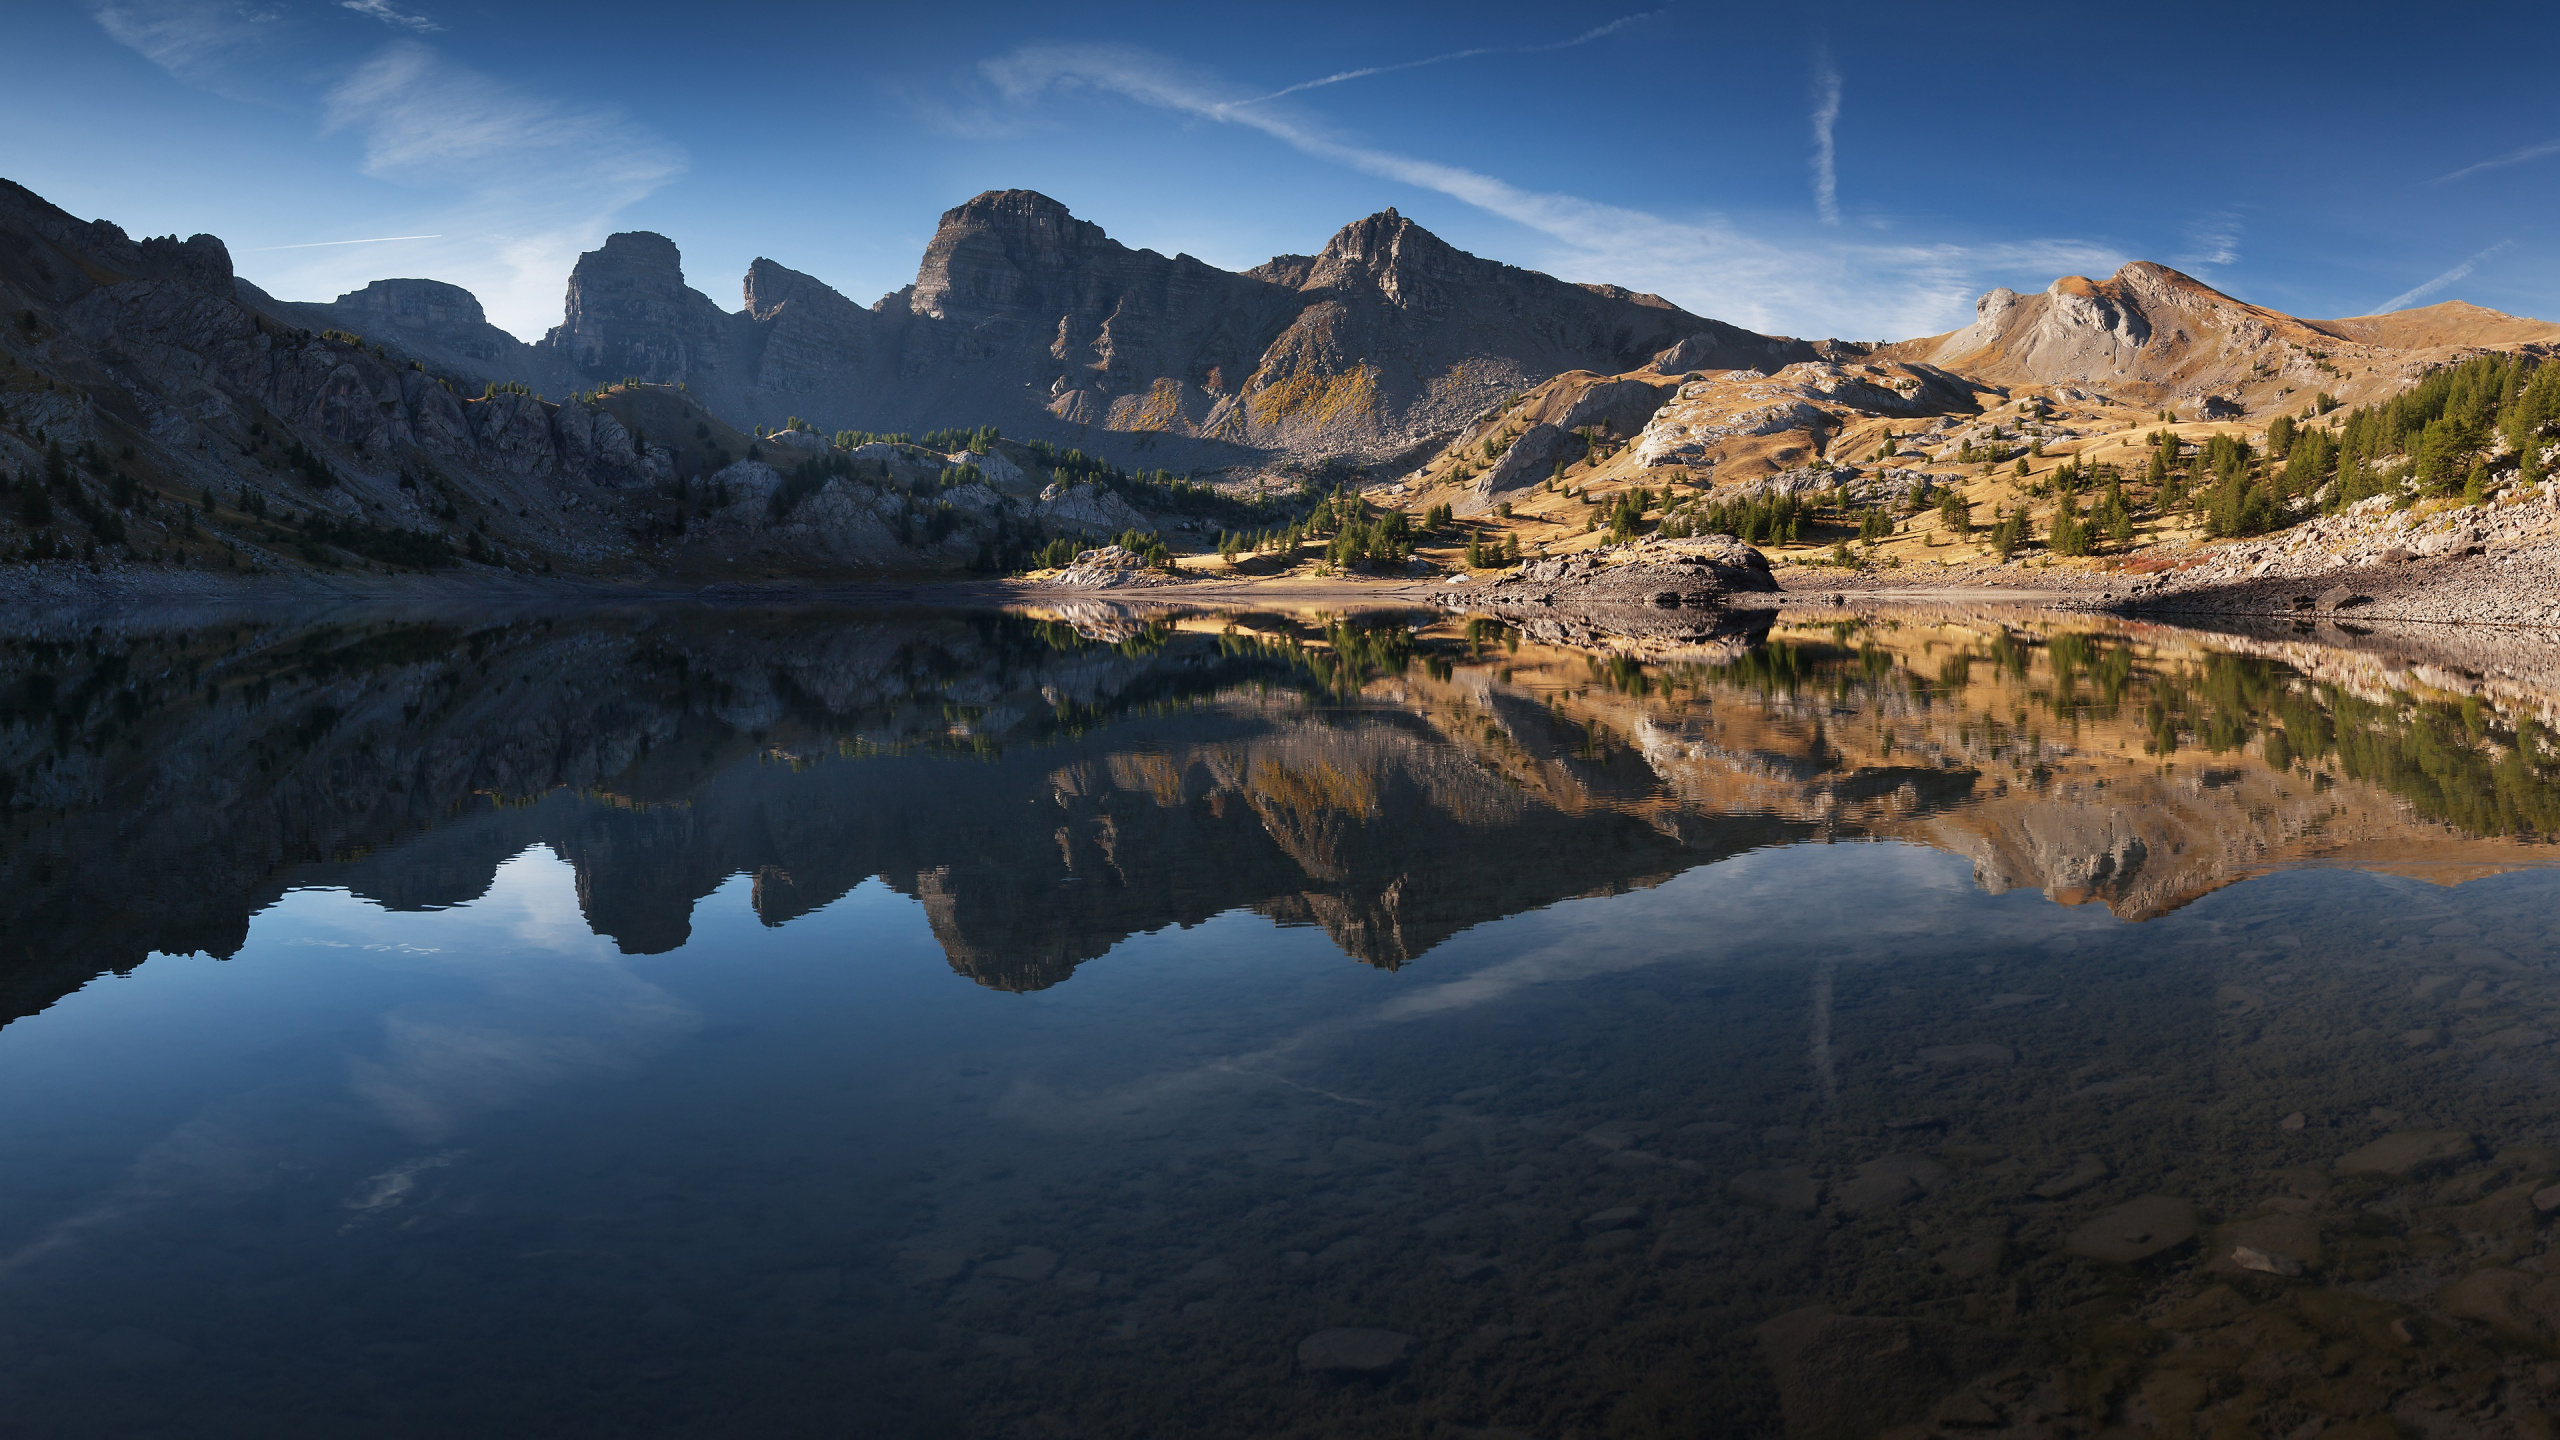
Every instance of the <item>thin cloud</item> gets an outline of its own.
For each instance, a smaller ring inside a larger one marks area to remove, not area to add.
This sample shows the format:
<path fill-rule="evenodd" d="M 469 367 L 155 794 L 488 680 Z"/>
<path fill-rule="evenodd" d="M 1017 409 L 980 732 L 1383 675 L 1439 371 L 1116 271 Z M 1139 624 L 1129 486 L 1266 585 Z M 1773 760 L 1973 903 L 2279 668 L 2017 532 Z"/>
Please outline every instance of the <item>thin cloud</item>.
<path fill-rule="evenodd" d="M 2512 247 L 2513 239 L 2505 239 L 2485 248 L 2441 274 L 2386 301 L 2370 313 L 2379 315 L 2408 308 L 2469 276 L 2482 262 Z"/>
<path fill-rule="evenodd" d="M 89 6 L 90 17 L 113 39 L 180 80 L 219 89 L 228 69 L 263 46 L 285 17 L 276 6 L 238 3 L 234 0 L 102 0 Z"/>
<path fill-rule="evenodd" d="M 442 25 L 424 16 L 400 11 L 386 0 L 340 0 L 340 8 L 370 17 L 387 25 L 420 33 L 431 33 L 445 29 Z"/>
<path fill-rule="evenodd" d="M 2560 153 L 2560 138 L 2524 147 L 2462 168 L 2438 178 L 2430 184 L 2440 185 L 2463 179 L 2481 172 L 2529 162 Z"/>
<path fill-rule="evenodd" d="M 614 215 L 684 173 L 685 152 L 615 108 L 574 106 L 551 100 L 449 60 L 424 43 L 403 40 L 384 47 L 324 96 L 324 134 L 351 134 L 362 142 L 362 173 L 393 184 L 448 194 L 445 233 L 472 237 L 434 258 L 441 271 L 476 292 L 493 322 L 520 335 L 535 335 L 556 318 L 560 281 L 580 251 L 600 242 Z M 319 262 L 302 283 L 361 284 L 357 258 Z"/>
<path fill-rule="evenodd" d="M 1842 78 L 1826 47 L 1817 54 L 1814 77 L 1814 106 L 1811 119 L 1815 144 L 1813 160 L 1813 183 L 1816 211 L 1825 225 L 1840 224 L 1837 189 L 1835 131 L 1842 100 Z"/>
<path fill-rule="evenodd" d="M 424 42 L 404 37 L 373 51 L 323 95 L 313 96 L 306 60 L 293 53 L 295 16 L 264 0 L 88 0 L 90 15 L 108 36 L 188 84 L 268 105 L 319 105 L 323 135 L 350 135 L 360 142 L 359 170 L 375 180 L 435 197 L 426 207 L 405 199 L 395 214 L 377 213 L 369 228 L 436 224 L 436 232 L 276 246 L 238 253 L 279 253 L 249 278 L 286 298 L 324 298 L 378 279 L 370 246 L 399 240 L 421 247 L 401 262 L 474 290 L 494 324 L 531 339 L 557 320 L 561 281 L 581 251 L 600 243 L 619 212 L 683 173 L 688 162 L 682 150 L 615 107 L 574 105 L 520 89 L 451 60 Z M 397 0 L 338 0 L 343 8 L 404 30 L 432 30 L 436 23 L 399 7 Z"/>
<path fill-rule="evenodd" d="M 2177 264 L 2203 267 L 2218 267 L 2236 264 L 2240 258 L 2240 244 L 2244 228 L 2238 216 L 2228 212 L 2221 212 L 2201 218 L 2189 227 L 2187 237 L 2194 250 L 2173 258 Z"/>
<path fill-rule="evenodd" d="M 305 242 L 293 244 L 248 248 L 241 253 L 260 253 L 276 251 L 320 248 L 437 239 L 443 238 L 440 234 L 432 235 L 416 235 L 339 240 L 320 242 Z"/>
<path fill-rule="evenodd" d="M 2112 250 L 2076 241 L 2037 241 L 1993 246 L 1889 245 L 1832 240 L 1816 245 L 1782 243 L 1745 234 L 1717 215 L 1677 220 L 1567 194 L 1526 190 L 1491 175 L 1366 145 L 1299 112 L 1238 95 L 1225 81 L 1151 52 L 1100 45 L 1038 45 L 983 61 L 980 70 L 1009 101 L 1026 105 L 1051 92 L 1098 91 L 1191 117 L 1250 128 L 1310 156 L 1374 176 L 1443 194 L 1539 233 L 1559 247 L 1546 266 L 1661 293 L 1692 311 L 1764 329 L 1872 337 L 1926 333 L 1961 322 L 1986 273 L 2105 271 L 2122 262 Z"/>
<path fill-rule="evenodd" d="M 1352 69 L 1295 84 L 1240 103 L 1258 104 L 1297 93 L 1382 74 L 1397 73 L 1458 60 L 1492 55 L 1549 53 L 1589 44 L 1666 12 L 1657 10 L 1624 16 L 1561 41 L 1538 44 L 1473 47 L 1406 62 Z"/>

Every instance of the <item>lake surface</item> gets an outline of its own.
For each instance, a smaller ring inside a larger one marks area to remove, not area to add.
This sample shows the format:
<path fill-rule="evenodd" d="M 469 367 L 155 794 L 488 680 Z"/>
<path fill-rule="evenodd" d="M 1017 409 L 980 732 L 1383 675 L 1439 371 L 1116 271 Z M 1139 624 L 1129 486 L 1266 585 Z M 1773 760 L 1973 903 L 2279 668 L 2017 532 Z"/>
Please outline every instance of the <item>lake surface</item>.
<path fill-rule="evenodd" d="M 1938 611 L 1859 620 L 1797 612 L 1683 649 L 1580 651 L 1437 616 L 983 614 L 677 606 L 559 615 L 62 624 L 0 639 L 0 1434 L 16 1435 L 1644 1436 L 2528 1434 L 2560 1400 L 2560 1259 L 2545 1279 L 2545 1189 L 2560 1180 L 2560 763 L 2539 693 L 2327 643 Z"/>

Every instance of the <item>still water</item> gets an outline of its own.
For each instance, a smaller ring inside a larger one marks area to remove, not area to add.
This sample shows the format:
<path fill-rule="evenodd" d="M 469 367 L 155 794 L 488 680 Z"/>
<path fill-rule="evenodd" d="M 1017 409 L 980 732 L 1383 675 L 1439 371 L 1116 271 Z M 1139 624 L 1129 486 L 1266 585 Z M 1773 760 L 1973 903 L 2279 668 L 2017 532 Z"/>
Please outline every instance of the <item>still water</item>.
<path fill-rule="evenodd" d="M 2544 1261 L 2560 1166 L 2559 767 L 2543 694 L 2341 645 L 1946 612 L 1852 619 L 1799 613 L 1686 650 L 1580 651 L 1437 616 L 966 614 L 688 607 L 572 615 L 65 625 L 0 641 L 0 1408 L 6 1435 L 1193 1436 L 2541 1435 L 2560 1400 L 2560 1260 Z"/>

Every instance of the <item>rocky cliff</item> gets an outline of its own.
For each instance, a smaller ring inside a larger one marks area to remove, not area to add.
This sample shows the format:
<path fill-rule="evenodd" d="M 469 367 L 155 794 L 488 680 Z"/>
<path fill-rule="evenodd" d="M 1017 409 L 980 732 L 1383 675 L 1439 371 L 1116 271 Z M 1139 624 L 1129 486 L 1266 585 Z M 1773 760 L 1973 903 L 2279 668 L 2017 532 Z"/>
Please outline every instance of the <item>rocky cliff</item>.
<path fill-rule="evenodd" d="M 804 417 L 824 430 L 915 431 L 986 424 L 1150 465 L 1191 469 L 1290 461 L 1379 461 L 1445 439 L 1492 403 L 1566 370 L 1624 371 L 1673 346 L 1689 367 L 1772 366 L 1813 357 L 1814 347 L 1690 315 L 1656 296 L 1564 281 L 1462 253 L 1391 209 L 1342 228 L 1316 256 L 1282 256 L 1242 274 L 1121 244 L 1045 195 L 1016 190 L 984 193 L 944 214 L 911 285 L 865 309 L 811 277 L 764 258 L 749 267 L 736 313 L 686 283 L 675 245 L 654 233 L 620 233 L 580 259 L 570 279 L 563 322 L 537 346 L 471 358 L 444 321 L 414 320 L 361 291 L 325 308 L 335 324 L 371 324 L 475 365 L 484 378 L 586 386 L 627 378 L 684 386 L 741 429 Z"/>
<path fill-rule="evenodd" d="M 469 293 L 434 281 L 382 281 L 325 306 L 280 303 L 232 275 L 228 251 L 212 236 L 134 240 L 107 222 L 81 222 L 13 184 L 0 187 L 0 440 L 0 562 L 131 563 L 223 572 L 432 570 L 467 566 L 633 578 L 700 573 L 924 572 L 1012 565 L 1043 542 L 1186 524 L 1175 495 L 1085 459 L 979 439 L 976 451 L 898 443 L 842 448 L 804 429 L 750 437 L 707 408 L 689 376 L 726 395 L 756 356 L 832 355 L 873 316 L 841 306 L 809 277 L 764 264 L 750 275 L 751 313 L 732 317 L 684 286 L 672 246 L 655 236 L 617 236 L 573 277 L 567 322 L 542 347 L 523 345 L 488 325 Z M 1212 504 L 1188 523 L 1243 522 Z"/>
<path fill-rule="evenodd" d="M 2325 390 L 2348 402 L 2391 394 L 2425 369 L 2481 348 L 2560 343 L 2560 327 L 2456 303 L 2341 322 L 2306 320 L 2235 299 L 2188 275 L 2152 262 L 2132 262 L 2105 280 L 2064 275 L 2033 297 L 1998 287 L 1979 298 L 1974 322 L 1960 330 L 1883 347 L 1878 356 L 1935 365 L 1993 385 L 2080 386 L 2125 404 L 2176 409 L 2182 418 L 2226 418 L 2285 406 L 2286 396 Z"/>

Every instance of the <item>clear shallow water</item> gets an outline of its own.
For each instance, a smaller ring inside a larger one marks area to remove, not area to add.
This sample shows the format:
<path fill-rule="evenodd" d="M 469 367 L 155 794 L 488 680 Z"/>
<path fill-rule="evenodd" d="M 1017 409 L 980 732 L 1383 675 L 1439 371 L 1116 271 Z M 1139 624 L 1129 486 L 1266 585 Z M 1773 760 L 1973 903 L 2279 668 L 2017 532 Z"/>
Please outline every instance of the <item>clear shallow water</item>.
<path fill-rule="evenodd" d="M 1757 643 L 1640 663 L 1459 627 L 1224 619 L 1178 628 L 931 615 L 693 612 L 452 626 L 227 627 L 25 639 L 12 652 L 7 1024 L 0 1043 L 0 1428 L 13 1433 L 1853 1435 L 1909 1424 L 1971 1433 L 2293 1433 L 2313 1423 L 2502 1435 L 2552 1403 L 2539 1190 L 2560 1179 L 2554 876 L 2539 838 L 2556 770 L 2526 703 L 2178 633 L 2049 630 L 1932 616 L 1863 630 L 1784 624 Z"/>

